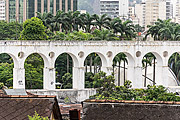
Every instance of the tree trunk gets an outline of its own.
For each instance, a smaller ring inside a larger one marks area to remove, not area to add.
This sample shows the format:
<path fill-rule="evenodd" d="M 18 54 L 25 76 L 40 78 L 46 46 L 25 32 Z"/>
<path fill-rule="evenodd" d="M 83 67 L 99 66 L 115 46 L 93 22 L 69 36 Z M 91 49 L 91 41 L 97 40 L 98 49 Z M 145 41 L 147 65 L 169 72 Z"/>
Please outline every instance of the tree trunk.
<path fill-rule="evenodd" d="M 92 56 L 90 56 L 90 72 L 92 72 Z"/>
<path fill-rule="evenodd" d="M 113 63 L 112 67 L 113 65 L 113 77 L 114 75 L 114 70 L 115 72 L 114 68 L 115 70 L 115 65 Z"/>
<path fill-rule="evenodd" d="M 69 73 L 69 55 L 67 53 L 67 73 Z"/>
<path fill-rule="evenodd" d="M 87 74 L 87 58 L 85 61 L 85 71 Z"/>
<path fill-rule="evenodd" d="M 124 63 L 124 85 L 126 80 L 125 75 L 125 71 L 126 73 L 125 66 L 126 68 L 125 64 L 125 60 Z"/>
<path fill-rule="evenodd" d="M 154 61 L 153 74 L 153 85 L 155 85 L 155 58 L 154 56 Z"/>
<path fill-rule="evenodd" d="M 118 86 L 120 86 L 120 63 L 119 61 L 118 72 Z"/>
<path fill-rule="evenodd" d="M 147 63 L 146 61 L 145 70 L 145 76 L 144 83 L 144 87 L 146 87 L 146 83 L 147 71 Z M 147 61 L 147 56 L 146 59 Z"/>

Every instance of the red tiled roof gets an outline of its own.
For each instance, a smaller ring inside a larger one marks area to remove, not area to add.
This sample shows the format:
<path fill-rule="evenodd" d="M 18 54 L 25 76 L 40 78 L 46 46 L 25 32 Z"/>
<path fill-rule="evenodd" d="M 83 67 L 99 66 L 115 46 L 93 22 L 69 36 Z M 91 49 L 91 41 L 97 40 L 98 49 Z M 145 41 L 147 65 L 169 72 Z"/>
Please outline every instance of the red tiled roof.
<path fill-rule="evenodd" d="M 64 105 L 59 105 L 60 107 L 61 114 L 65 115 L 69 114 L 69 110 L 76 109 L 81 110 L 82 113 L 82 105 L 80 104 L 66 104 Z"/>
<path fill-rule="evenodd" d="M 128 100 L 99 100 L 93 99 L 89 99 L 84 101 L 85 102 L 90 102 L 105 103 L 132 103 L 147 104 L 180 104 L 180 102 L 170 101 L 142 101 Z"/>

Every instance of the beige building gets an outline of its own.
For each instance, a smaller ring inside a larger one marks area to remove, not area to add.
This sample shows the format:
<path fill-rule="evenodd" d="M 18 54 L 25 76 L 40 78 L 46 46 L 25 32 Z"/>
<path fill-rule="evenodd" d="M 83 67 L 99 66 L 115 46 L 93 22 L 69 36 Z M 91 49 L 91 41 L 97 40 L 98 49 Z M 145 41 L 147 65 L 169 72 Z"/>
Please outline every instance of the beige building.
<path fill-rule="evenodd" d="M 9 22 L 18 20 L 16 21 L 19 21 L 21 23 L 27 19 L 31 18 L 32 17 L 36 16 L 36 12 L 40 12 L 42 13 L 47 12 L 45 13 L 49 12 L 53 13 L 55 16 L 56 12 L 56 11 L 61 10 L 66 12 L 70 10 L 75 11 L 77 10 L 77 0 L 6 0 L 6 20 Z"/>
<path fill-rule="evenodd" d="M 172 14 L 171 16 L 171 5 L 169 0 L 147 0 L 146 3 L 146 8 L 145 23 L 146 28 L 148 24 L 149 25 L 153 25 L 156 22 L 158 18 L 163 20 L 171 18 Z"/>
<path fill-rule="evenodd" d="M 145 16 L 146 12 L 145 14 L 146 10 L 146 4 L 144 3 L 140 3 L 142 4 L 135 4 L 135 18 L 133 22 L 134 24 L 138 24 L 143 27 L 145 27 Z"/>

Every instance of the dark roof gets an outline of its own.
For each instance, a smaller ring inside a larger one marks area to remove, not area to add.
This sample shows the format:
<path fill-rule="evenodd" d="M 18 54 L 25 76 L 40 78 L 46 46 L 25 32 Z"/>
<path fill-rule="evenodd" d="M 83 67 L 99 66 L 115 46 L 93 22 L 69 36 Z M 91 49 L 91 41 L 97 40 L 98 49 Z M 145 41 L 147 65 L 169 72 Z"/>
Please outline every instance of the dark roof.
<path fill-rule="evenodd" d="M 0 94 L 0 120 L 28 120 L 28 115 L 33 116 L 35 112 L 35 111 L 41 116 L 47 117 L 50 118 L 52 113 L 53 113 L 55 119 L 59 120 L 63 119 L 62 118 L 58 104 L 56 97 L 57 96 L 51 96 L 33 95 L 6 95 Z"/>
<path fill-rule="evenodd" d="M 171 101 L 142 101 L 128 100 L 104 100 L 106 99 L 103 100 L 89 99 L 88 99 L 83 102 L 90 102 L 105 103 L 128 103 L 143 104 L 180 104 L 180 100 L 179 102 Z"/>

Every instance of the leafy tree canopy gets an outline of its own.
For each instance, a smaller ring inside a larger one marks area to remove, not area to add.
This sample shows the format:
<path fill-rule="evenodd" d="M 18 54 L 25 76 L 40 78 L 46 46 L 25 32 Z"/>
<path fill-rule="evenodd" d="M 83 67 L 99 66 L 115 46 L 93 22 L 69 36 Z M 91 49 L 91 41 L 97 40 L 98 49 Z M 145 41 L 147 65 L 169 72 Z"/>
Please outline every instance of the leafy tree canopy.
<path fill-rule="evenodd" d="M 23 40 L 46 40 L 48 37 L 46 33 L 45 32 L 46 29 L 44 25 L 43 24 L 43 23 L 39 18 L 33 17 L 31 19 L 27 19 L 23 24 L 23 29 L 21 33 L 20 39 Z"/>

